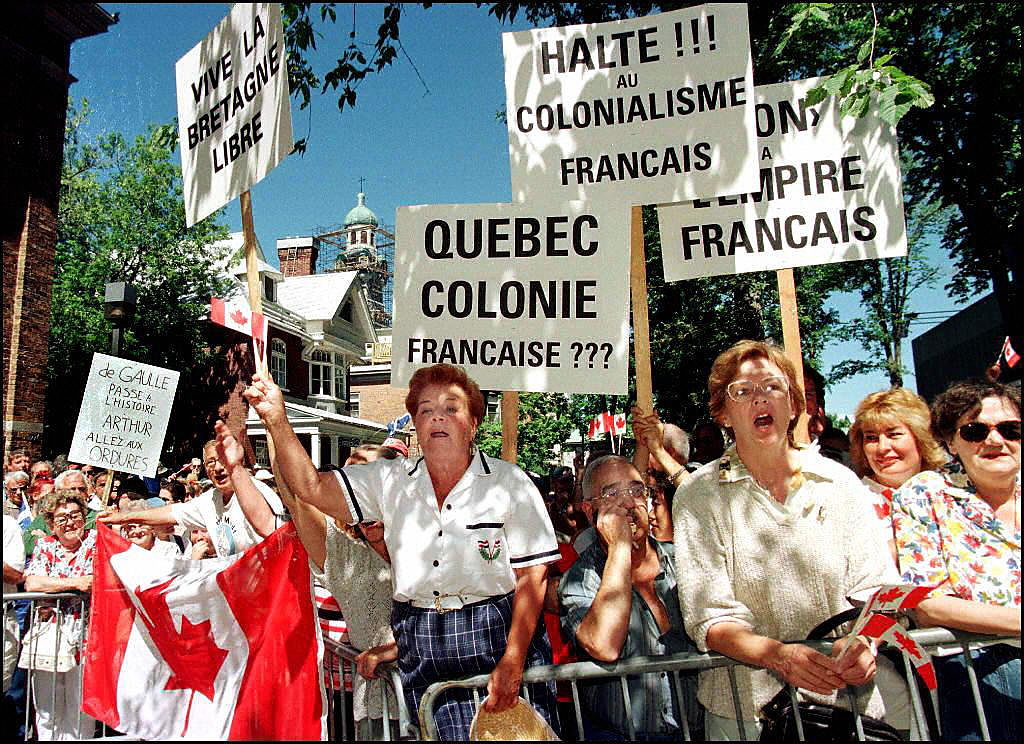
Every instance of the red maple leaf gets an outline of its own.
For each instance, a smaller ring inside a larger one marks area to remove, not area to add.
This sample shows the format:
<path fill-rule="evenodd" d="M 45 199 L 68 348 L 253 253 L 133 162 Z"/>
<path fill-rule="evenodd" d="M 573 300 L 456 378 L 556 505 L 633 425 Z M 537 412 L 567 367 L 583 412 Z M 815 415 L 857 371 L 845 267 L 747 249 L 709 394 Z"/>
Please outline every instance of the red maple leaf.
<path fill-rule="evenodd" d="M 192 690 L 185 722 L 186 730 L 192 701 L 195 693 L 199 692 L 212 702 L 215 691 L 214 682 L 229 652 L 215 645 L 209 619 L 194 625 L 186 616 L 182 615 L 180 632 L 175 626 L 165 596 L 175 578 L 171 578 L 165 582 L 144 591 L 136 589 L 135 594 L 144 611 L 139 615 L 160 655 L 173 673 L 165 685 L 164 690 Z"/>
<path fill-rule="evenodd" d="M 894 600 L 901 598 L 904 594 L 903 590 L 898 587 L 894 587 L 887 592 L 881 593 L 876 597 L 879 603 L 888 603 Z"/>
<path fill-rule="evenodd" d="M 917 659 L 921 659 L 921 653 L 916 643 L 907 636 L 897 631 L 895 631 L 891 634 L 899 646 L 909 655 Z"/>
<path fill-rule="evenodd" d="M 248 318 L 240 309 L 235 309 L 230 315 L 231 320 L 237 325 L 243 327 L 248 326 Z"/>

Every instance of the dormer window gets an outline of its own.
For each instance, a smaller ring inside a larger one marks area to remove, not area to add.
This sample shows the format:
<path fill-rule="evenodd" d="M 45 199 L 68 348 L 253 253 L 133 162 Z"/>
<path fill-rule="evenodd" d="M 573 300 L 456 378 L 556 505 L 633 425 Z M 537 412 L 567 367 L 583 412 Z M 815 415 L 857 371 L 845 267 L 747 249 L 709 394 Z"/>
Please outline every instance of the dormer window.
<path fill-rule="evenodd" d="M 263 280 L 263 295 L 264 299 L 270 302 L 276 302 L 276 284 L 273 278 L 264 275 Z"/>

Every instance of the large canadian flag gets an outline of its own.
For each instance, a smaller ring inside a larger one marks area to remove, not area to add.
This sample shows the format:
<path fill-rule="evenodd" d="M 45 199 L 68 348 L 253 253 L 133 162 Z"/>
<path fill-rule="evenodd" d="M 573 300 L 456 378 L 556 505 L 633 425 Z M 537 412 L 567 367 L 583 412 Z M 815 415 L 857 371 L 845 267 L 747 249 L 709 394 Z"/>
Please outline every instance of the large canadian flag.
<path fill-rule="evenodd" d="M 320 671 L 323 650 L 313 605 L 307 556 L 290 523 L 241 555 L 196 561 L 163 558 L 130 543 L 99 524 L 83 689 L 83 711 L 124 734 L 143 739 L 320 740 L 326 736 L 326 701 Z"/>

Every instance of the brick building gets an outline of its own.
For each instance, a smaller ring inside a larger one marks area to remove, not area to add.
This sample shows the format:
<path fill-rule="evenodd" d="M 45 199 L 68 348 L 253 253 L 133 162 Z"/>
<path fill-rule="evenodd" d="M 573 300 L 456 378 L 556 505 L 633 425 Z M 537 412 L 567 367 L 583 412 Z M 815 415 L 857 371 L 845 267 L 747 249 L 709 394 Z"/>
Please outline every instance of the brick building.
<path fill-rule="evenodd" d="M 311 238 L 288 238 L 277 241 L 282 272 L 268 264 L 258 244 L 260 283 L 264 316 L 268 319 L 268 361 L 271 372 L 284 393 L 289 420 L 317 466 L 343 463 L 353 446 L 362 443 L 381 443 L 388 434 L 384 423 L 349 410 L 351 367 L 361 363 L 366 345 L 377 341 L 363 285 L 356 272 L 309 273 L 315 265 L 315 250 Z M 246 434 L 252 457 L 263 465 L 268 463 L 265 429 L 255 414 L 249 410 L 241 395 L 245 376 L 241 377 L 221 409 L 222 417 L 236 434 Z M 226 271 L 236 282 L 237 296 L 246 296 L 245 261 L 240 259 Z M 228 238 L 230 256 L 243 255 L 243 235 L 237 232 Z M 235 351 L 247 356 L 244 337 L 224 329 L 225 341 L 236 344 Z"/>
<path fill-rule="evenodd" d="M 70 48 L 75 41 L 105 32 L 116 20 L 97 4 L 60 2 L 46 3 L 15 2 L 9 7 L 0 35 L 3 63 L 4 110 L 0 122 L 0 167 L 4 175 L 2 203 L 3 282 L 3 421 L 4 455 L 13 449 L 27 449 L 34 458 L 40 456 L 45 404 L 46 372 L 54 255 L 68 88 L 76 80 L 70 73 Z"/>

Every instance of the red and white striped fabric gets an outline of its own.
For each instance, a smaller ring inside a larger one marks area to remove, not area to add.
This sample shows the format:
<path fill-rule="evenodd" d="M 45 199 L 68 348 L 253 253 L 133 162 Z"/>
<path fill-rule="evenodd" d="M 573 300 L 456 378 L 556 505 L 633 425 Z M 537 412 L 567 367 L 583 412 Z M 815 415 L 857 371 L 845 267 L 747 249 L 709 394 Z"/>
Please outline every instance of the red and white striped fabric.
<path fill-rule="evenodd" d="M 314 600 L 316 605 L 320 630 L 322 637 L 340 643 L 348 643 L 347 625 L 342 614 L 340 606 L 331 593 L 314 578 L 313 583 Z M 325 654 L 325 684 L 329 689 L 336 690 L 342 689 L 342 681 L 340 657 L 333 654 Z M 345 685 L 349 690 L 352 685 Z"/>
<path fill-rule="evenodd" d="M 326 701 L 320 673 L 323 646 L 319 638 L 311 594 L 308 558 L 290 523 L 241 555 L 198 561 L 179 560 L 156 555 L 126 541 L 106 526 L 98 526 L 92 604 L 83 685 L 83 711 L 131 737 L 155 740 L 178 738 L 221 740 L 322 739 L 326 734 Z"/>

